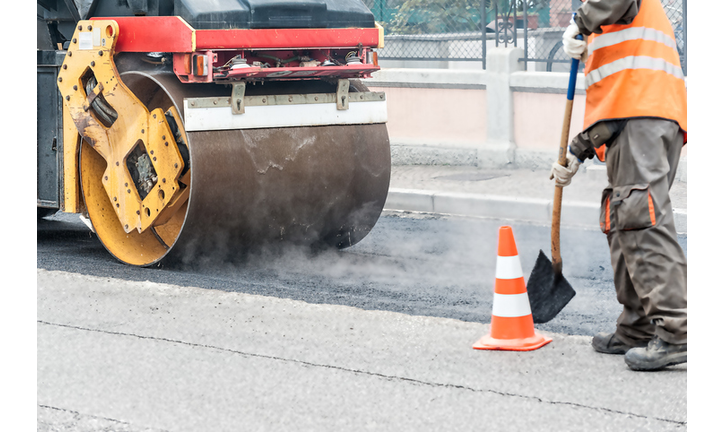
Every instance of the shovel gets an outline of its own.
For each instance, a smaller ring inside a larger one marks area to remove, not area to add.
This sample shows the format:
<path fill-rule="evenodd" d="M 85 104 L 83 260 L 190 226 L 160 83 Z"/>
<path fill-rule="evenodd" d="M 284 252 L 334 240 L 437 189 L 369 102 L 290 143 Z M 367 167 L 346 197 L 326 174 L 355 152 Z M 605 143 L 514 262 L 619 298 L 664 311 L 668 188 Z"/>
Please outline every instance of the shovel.
<path fill-rule="evenodd" d="M 534 323 L 546 323 L 555 317 L 569 302 L 575 296 L 575 291 L 564 277 L 562 273 L 562 261 L 560 251 L 560 224 L 563 187 L 556 185 L 553 208 L 551 239 L 552 243 L 551 250 L 552 260 L 550 261 L 541 249 L 527 284 L 527 290 Z M 558 164 L 566 166 L 566 156 L 576 81 L 580 60 L 572 59 L 565 112 L 558 157 Z M 578 39 L 583 38 L 579 34 Z"/>

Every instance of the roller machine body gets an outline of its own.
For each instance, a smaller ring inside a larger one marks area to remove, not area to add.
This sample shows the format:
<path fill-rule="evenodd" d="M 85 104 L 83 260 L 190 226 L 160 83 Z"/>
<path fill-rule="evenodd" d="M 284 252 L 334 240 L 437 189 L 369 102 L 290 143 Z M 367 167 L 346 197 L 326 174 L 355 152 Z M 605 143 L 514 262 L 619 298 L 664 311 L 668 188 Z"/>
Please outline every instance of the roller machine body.
<path fill-rule="evenodd" d="M 378 69 L 375 49 L 383 45 L 383 32 L 361 0 L 226 0 L 213 2 L 198 0 L 38 0 L 38 216 L 59 210 L 82 215 L 111 254 L 123 262 L 141 267 L 166 262 L 196 263 L 204 259 L 233 259 L 260 245 L 284 242 L 320 247 L 348 247 L 360 241 L 375 225 L 387 196 L 390 174 L 390 154 L 385 93 L 369 91 L 361 82 Z"/>

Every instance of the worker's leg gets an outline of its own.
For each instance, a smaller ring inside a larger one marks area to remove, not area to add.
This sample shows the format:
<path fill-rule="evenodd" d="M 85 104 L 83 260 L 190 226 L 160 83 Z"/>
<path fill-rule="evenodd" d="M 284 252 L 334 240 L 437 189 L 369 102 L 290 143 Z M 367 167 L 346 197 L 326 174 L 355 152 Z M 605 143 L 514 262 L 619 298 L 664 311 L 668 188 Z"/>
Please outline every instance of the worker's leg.
<path fill-rule="evenodd" d="M 616 145 L 608 149 L 606 157 L 610 185 L 603 191 L 602 202 L 602 216 L 601 221 L 602 229 L 607 235 L 607 240 L 609 244 L 615 289 L 618 302 L 623 306 L 623 310 L 618 319 L 615 336 L 629 346 L 634 346 L 652 338 L 654 331 L 654 325 L 648 317 L 641 302 L 630 277 L 620 243 L 619 231 L 614 223 L 612 216 L 612 177 L 615 176 L 620 162 L 620 153 Z"/>
<path fill-rule="evenodd" d="M 647 318 L 655 324 L 655 334 L 668 343 L 682 344 L 687 342 L 686 258 L 678 243 L 669 193 L 674 177 L 682 146 L 682 134 L 675 123 L 657 119 L 635 119 L 629 121 L 614 145 L 608 149 L 606 162 L 612 191 L 611 200 L 611 223 L 615 232 L 610 241 L 617 292 L 625 308 L 620 318 L 621 332 L 630 338 L 637 335 L 630 329 L 635 328 L 645 332 L 639 312 L 632 313 L 632 309 L 640 310 L 631 299 L 633 287 Z M 630 287 L 621 273 L 616 273 L 620 266 L 623 259 L 631 282 Z"/>
<path fill-rule="evenodd" d="M 607 235 L 610 248 L 612 265 L 614 272 L 614 284 L 616 288 L 617 299 L 624 308 L 618 319 L 615 333 L 618 338 L 630 346 L 634 346 L 652 338 L 655 329 L 654 325 L 648 317 L 633 285 L 620 245 L 619 232 L 615 229 Z"/>

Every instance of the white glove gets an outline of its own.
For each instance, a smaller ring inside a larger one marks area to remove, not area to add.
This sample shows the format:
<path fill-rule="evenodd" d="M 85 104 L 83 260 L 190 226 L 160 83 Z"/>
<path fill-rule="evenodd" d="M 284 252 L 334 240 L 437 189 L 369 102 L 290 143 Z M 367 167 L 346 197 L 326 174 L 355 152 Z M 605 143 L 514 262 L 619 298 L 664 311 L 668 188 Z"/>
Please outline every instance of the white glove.
<path fill-rule="evenodd" d="M 562 37 L 563 47 L 566 54 L 575 59 L 585 61 L 586 57 L 587 45 L 585 41 L 576 39 L 576 36 L 580 34 L 578 26 L 572 21 L 565 31 Z"/>
<path fill-rule="evenodd" d="M 580 163 L 577 157 L 567 150 L 567 166 L 560 165 L 558 161 L 553 163 L 550 175 L 550 180 L 554 179 L 557 186 L 564 187 L 570 184 L 572 178 L 578 170 Z"/>

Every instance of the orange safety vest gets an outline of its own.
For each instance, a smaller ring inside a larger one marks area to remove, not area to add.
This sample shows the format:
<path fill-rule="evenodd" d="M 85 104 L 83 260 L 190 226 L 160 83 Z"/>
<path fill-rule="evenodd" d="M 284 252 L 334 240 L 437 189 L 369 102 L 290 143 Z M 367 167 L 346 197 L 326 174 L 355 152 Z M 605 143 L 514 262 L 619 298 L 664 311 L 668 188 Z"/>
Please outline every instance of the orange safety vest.
<path fill-rule="evenodd" d="M 687 143 L 687 123 L 686 88 L 672 27 L 659 0 L 642 0 L 639 12 L 630 25 L 603 25 L 601 34 L 592 33 L 588 40 L 588 56 L 585 68 L 586 105 L 584 122 L 585 130 L 600 120 L 642 117 L 656 117 L 676 121 L 684 132 Z M 605 146 L 596 149 L 598 158 L 604 162 Z"/>

